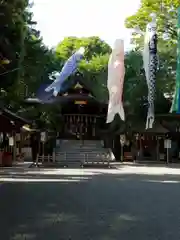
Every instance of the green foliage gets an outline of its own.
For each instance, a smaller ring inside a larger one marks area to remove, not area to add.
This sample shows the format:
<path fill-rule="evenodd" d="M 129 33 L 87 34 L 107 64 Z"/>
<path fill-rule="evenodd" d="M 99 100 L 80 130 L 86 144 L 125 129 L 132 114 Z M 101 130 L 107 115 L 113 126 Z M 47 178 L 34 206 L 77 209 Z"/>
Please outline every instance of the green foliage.
<path fill-rule="evenodd" d="M 175 85 L 177 56 L 176 51 L 177 53 L 177 8 L 180 4 L 179 0 L 141 0 L 141 6 L 135 15 L 128 17 L 125 22 L 127 28 L 134 29 L 138 27 L 144 32 L 147 24 L 150 20 L 150 13 L 155 12 L 157 15 L 157 21 L 158 41 L 159 69 L 157 76 L 157 90 L 165 94 L 171 95 L 173 94 Z M 134 33 L 132 37 L 132 43 L 134 44 L 137 51 L 142 51 L 144 42 L 144 37 Z M 168 39 L 164 40 L 164 33 L 167 33 Z"/>
<path fill-rule="evenodd" d="M 141 117 L 141 119 L 146 116 L 147 108 L 147 87 L 146 80 L 143 67 L 143 62 L 142 55 L 140 51 L 132 51 L 128 53 L 127 53 L 125 57 L 125 61 L 126 71 L 124 86 L 124 101 L 127 114 L 137 115 L 135 116 L 138 117 L 136 118 Z M 170 108 L 169 101 L 165 99 L 161 88 L 163 83 L 158 81 L 157 82 L 156 90 L 155 111 L 158 113 L 164 113 L 168 112 Z"/>
<path fill-rule="evenodd" d="M 30 108 L 29 113 L 22 110 L 27 107 L 24 103 L 24 98 L 34 96 L 37 90 L 37 89 L 41 83 L 48 80 L 49 76 L 52 72 L 60 69 L 59 59 L 57 59 L 53 50 L 47 48 L 44 44 L 39 32 L 34 27 L 36 23 L 32 21 L 32 17 L 31 8 L 28 4 L 28 0 L 15 0 L 7 1 L 1 1 L 0 10 L 1 11 L 0 18 L 1 23 L 0 30 L 1 28 L 0 45 L 0 74 L 1 78 L 0 83 L 0 97 L 6 105 L 6 107 L 19 111 L 26 117 L 30 119 L 36 118 L 40 116 L 44 118 L 44 122 L 49 123 L 51 118 L 47 113 L 45 117 L 46 108 L 36 107 Z"/>
<path fill-rule="evenodd" d="M 179 0 L 141 0 L 141 6 L 135 15 L 131 16 L 127 18 L 125 23 L 127 28 L 133 28 L 137 26 L 138 26 L 143 32 L 146 26 L 146 25 L 150 20 L 150 14 L 154 11 L 157 15 L 157 25 L 158 33 L 159 33 L 161 37 L 162 35 L 165 31 L 170 34 L 170 41 L 177 40 L 177 33 L 176 29 L 177 19 L 177 8 L 180 4 Z"/>
<path fill-rule="evenodd" d="M 22 46 L 24 39 L 25 33 L 27 29 L 26 23 L 28 18 L 26 16 L 26 8 L 29 1 L 24 0 L 5 1 L 1 1 L 0 10 L 1 13 L 0 18 L 1 25 L 0 27 L 1 31 L 0 42 L 0 76 L 1 74 L 0 88 L 8 89 L 8 87 L 12 85 L 17 79 L 19 75 L 21 61 L 22 61 L 23 50 Z M 4 65 L 2 59 L 9 59 L 9 64 Z M 6 72 L 10 72 L 7 75 Z"/>

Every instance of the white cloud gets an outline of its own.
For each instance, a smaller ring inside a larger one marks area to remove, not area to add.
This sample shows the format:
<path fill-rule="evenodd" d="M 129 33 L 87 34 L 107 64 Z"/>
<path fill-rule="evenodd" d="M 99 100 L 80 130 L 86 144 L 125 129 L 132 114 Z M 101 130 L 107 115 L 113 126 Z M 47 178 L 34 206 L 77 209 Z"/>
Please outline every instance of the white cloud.
<path fill-rule="evenodd" d="M 137 10 L 139 6 L 140 0 L 106 0 L 108 1 L 100 0 L 65 0 L 34 0 L 34 5 L 33 10 L 34 14 L 34 18 L 37 22 L 37 29 L 39 29 L 44 39 L 45 44 L 50 46 L 54 46 L 62 39 L 67 36 L 75 36 L 79 37 L 84 36 L 89 36 L 96 35 L 107 41 L 111 46 L 115 39 L 115 38 L 120 37 L 124 39 L 126 48 L 129 46 L 130 31 L 124 28 L 124 21 L 126 17 L 132 15 Z"/>

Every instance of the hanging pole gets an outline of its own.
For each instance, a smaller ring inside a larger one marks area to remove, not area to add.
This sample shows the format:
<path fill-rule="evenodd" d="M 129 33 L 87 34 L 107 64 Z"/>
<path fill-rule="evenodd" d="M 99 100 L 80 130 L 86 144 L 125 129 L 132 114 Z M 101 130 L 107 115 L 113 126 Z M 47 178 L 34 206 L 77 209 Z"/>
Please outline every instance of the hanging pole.
<path fill-rule="evenodd" d="M 172 102 L 171 111 L 169 112 L 173 112 L 180 113 L 180 98 L 179 100 L 180 92 L 180 5 L 177 10 L 178 14 L 177 27 L 177 37 L 178 35 L 177 44 L 177 63 L 176 78 L 176 82 L 175 95 L 173 99 L 173 104 Z"/>
<path fill-rule="evenodd" d="M 167 157 L 166 162 L 167 160 L 167 164 L 169 164 L 169 148 L 166 148 Z"/>
<path fill-rule="evenodd" d="M 178 95 L 180 98 L 180 5 L 178 8 L 178 17 L 177 32 L 178 37 L 177 44 L 177 65 L 176 78 L 179 85 L 178 91 Z M 180 99 L 178 99 L 178 113 L 180 113 Z"/>

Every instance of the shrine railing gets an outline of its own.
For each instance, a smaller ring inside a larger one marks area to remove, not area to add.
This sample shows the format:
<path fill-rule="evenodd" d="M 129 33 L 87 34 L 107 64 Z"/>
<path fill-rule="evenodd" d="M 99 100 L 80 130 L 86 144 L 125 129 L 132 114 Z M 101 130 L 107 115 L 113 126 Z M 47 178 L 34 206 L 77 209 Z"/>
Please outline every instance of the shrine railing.
<path fill-rule="evenodd" d="M 78 163 L 82 166 L 89 165 L 97 165 L 101 164 L 105 165 L 109 165 L 112 160 L 111 159 L 110 152 L 108 153 L 101 153 L 97 152 L 89 153 L 82 153 L 76 154 L 77 156 L 73 153 L 74 154 L 70 154 L 67 152 L 62 152 L 57 154 L 53 153 L 53 155 L 46 155 L 48 156 L 42 155 L 38 155 L 37 157 L 38 162 L 44 164 L 54 163 L 64 165 L 62 166 L 67 166 L 70 164 L 74 163 Z"/>

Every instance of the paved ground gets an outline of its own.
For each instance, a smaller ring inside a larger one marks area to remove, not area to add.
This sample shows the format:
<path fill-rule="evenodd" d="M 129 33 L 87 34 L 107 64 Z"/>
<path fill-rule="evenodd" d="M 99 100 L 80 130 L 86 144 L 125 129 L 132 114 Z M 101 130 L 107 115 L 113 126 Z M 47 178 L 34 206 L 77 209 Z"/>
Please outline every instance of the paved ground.
<path fill-rule="evenodd" d="M 71 240 L 121 240 L 157 240 L 180 240 L 180 170 L 160 167 L 139 167 L 123 166 L 117 170 L 90 169 L 82 170 L 75 169 L 43 170 L 25 170 L 19 169 L 0 171 L 0 181 L 3 182 L 0 186 L 0 239 L 5 240 Z"/>

